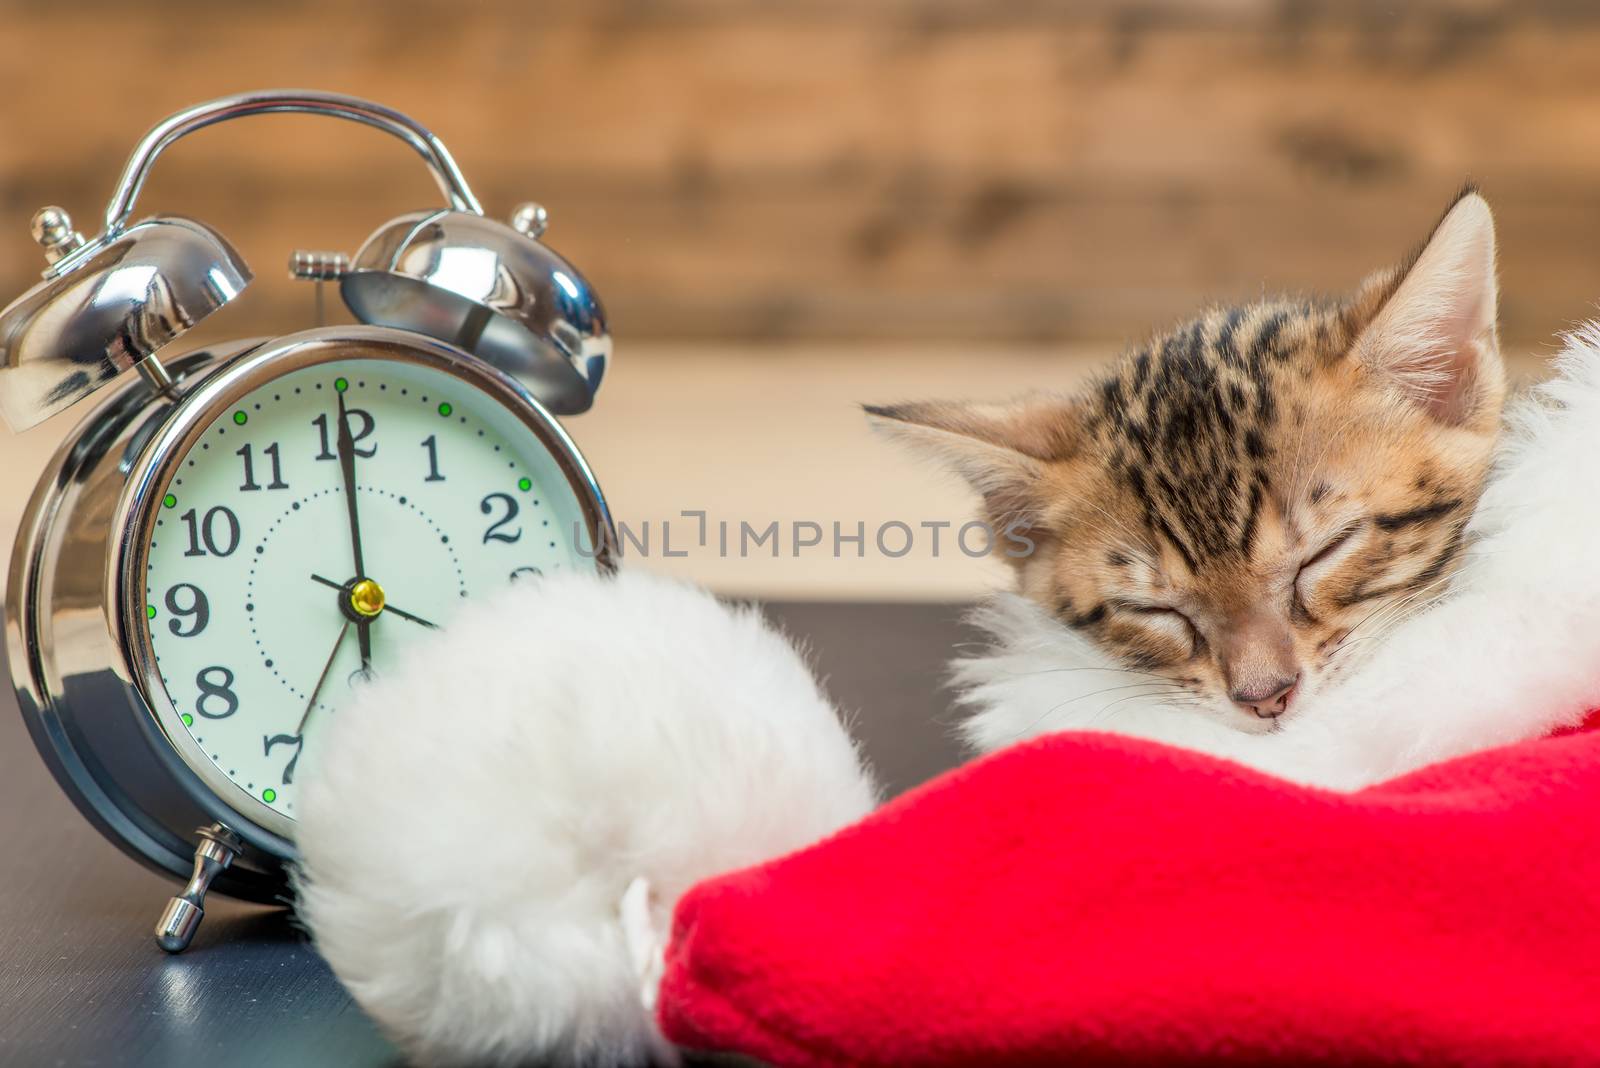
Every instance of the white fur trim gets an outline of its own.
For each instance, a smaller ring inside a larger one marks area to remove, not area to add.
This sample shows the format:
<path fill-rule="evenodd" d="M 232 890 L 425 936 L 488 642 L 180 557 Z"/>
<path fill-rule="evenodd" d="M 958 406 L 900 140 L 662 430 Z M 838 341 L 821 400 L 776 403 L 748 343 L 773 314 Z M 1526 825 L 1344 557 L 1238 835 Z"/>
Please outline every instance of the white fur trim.
<path fill-rule="evenodd" d="M 617 1065 L 672 1058 L 641 1003 L 639 977 L 623 926 L 622 901 L 631 883 L 648 880 L 652 928 L 665 931 L 678 896 L 700 879 L 797 849 L 868 813 L 875 791 L 849 738 L 800 657 L 754 610 L 726 608 L 702 590 L 628 571 L 614 579 L 556 575 L 464 612 L 402 667 L 373 683 L 319 729 L 317 761 L 306 769 L 297 842 L 302 858 L 299 908 L 320 949 L 360 1005 L 413 1056 L 427 1063 Z"/>
<path fill-rule="evenodd" d="M 1351 677 L 1310 698 L 1273 733 L 1249 735 L 1187 707 L 1138 696 L 1152 690 L 1030 603 L 1010 594 L 995 599 L 976 617 L 996 642 L 989 654 L 955 663 L 955 678 L 972 713 L 962 730 L 982 750 L 1052 731 L 1098 729 L 1152 738 L 1226 757 L 1305 783 L 1351 789 L 1456 755 L 1541 735 L 1578 721 L 1586 710 L 1600 704 L 1600 325 L 1590 324 L 1568 338 L 1552 379 L 1513 406 L 1507 443 L 1472 524 L 1478 538 L 1446 601 L 1395 629 Z"/>

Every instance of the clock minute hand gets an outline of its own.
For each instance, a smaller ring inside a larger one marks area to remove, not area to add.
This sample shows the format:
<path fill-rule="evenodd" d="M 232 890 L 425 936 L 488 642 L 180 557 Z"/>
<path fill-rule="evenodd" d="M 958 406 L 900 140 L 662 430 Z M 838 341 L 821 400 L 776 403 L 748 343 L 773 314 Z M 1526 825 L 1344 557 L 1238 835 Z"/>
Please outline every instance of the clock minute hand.
<path fill-rule="evenodd" d="M 337 451 L 346 499 L 355 571 L 355 578 L 366 578 L 358 510 L 354 442 L 348 426 L 347 413 L 343 391 L 336 388 L 338 422 Z M 356 624 L 363 673 L 371 673 L 371 645 L 370 622 L 363 621 Z"/>
<path fill-rule="evenodd" d="M 336 392 L 338 423 L 336 445 L 346 499 L 354 562 L 355 574 L 358 579 L 366 576 L 364 566 L 358 507 L 356 496 L 357 486 L 356 482 L 354 442 L 348 426 L 347 413 L 343 392 Z"/>

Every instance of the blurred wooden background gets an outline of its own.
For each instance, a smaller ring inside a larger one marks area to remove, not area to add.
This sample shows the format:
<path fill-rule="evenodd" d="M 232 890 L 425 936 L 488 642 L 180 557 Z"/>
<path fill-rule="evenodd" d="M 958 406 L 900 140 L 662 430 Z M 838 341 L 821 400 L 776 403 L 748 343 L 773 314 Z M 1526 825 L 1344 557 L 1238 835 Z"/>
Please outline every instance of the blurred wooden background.
<path fill-rule="evenodd" d="M 596 280 L 624 340 L 975 339 L 1037 342 L 1126 339 L 1207 299 L 1246 296 L 1267 288 L 1339 289 L 1417 240 L 1465 177 L 1483 183 L 1503 223 L 1506 336 L 1536 342 L 1590 312 L 1600 278 L 1600 4 L 1504 0 L 1344 3 L 1327 0 L 1161 0 L 1136 4 L 1040 0 L 636 0 L 222 4 L 196 1 L 5 3 L 0 30 L 0 291 L 19 291 L 36 271 L 25 222 L 35 206 L 59 201 L 86 223 L 98 216 L 132 140 L 165 112 L 226 91 L 277 84 L 334 88 L 370 96 L 418 116 L 443 136 L 492 211 L 533 196 L 553 210 L 551 240 Z M 270 117 L 191 138 L 159 164 L 141 208 L 195 213 L 223 229 L 267 277 L 295 244 L 352 248 L 387 215 L 434 201 L 424 170 L 383 135 L 326 121 Z M 296 294 L 282 284 L 235 319 L 280 324 Z"/>
<path fill-rule="evenodd" d="M 1504 336 L 1519 369 L 1535 375 L 1555 333 L 1592 314 L 1600 289 L 1600 5 L 1564 0 L 1425 0 L 1415 3 L 1314 0 L 619 0 L 219 4 L 213 0 L 0 2 L 0 294 L 20 293 L 42 265 L 26 226 L 36 206 L 59 202 L 92 231 L 133 141 L 166 113 L 226 92 L 277 85 L 336 89 L 374 98 L 416 116 L 442 135 L 491 212 L 534 197 L 552 210 L 551 244 L 576 261 L 607 300 L 619 356 L 596 411 L 573 424 L 625 521 L 658 521 L 688 507 L 737 521 L 961 519 L 970 506 L 962 490 L 865 434 L 851 402 L 923 395 L 1003 395 L 1031 386 L 1068 386 L 1123 342 L 1213 299 L 1249 298 L 1265 289 L 1336 292 L 1417 243 L 1465 178 L 1482 183 L 1501 220 Z M 284 331 L 309 324 L 309 298 L 281 269 L 294 246 L 352 250 L 386 217 L 439 202 L 425 171 L 403 146 L 373 131 L 327 120 L 271 116 L 208 130 L 181 143 L 158 163 L 139 210 L 192 213 L 224 231 L 257 269 L 252 293 L 202 328 L 211 336 Z M 971 560 L 933 560 L 920 548 L 907 558 L 657 561 L 731 592 L 804 596 L 964 597 L 997 579 Z M 0 508 L 3 537 L 53 438 L 45 431 L 10 442 Z"/>

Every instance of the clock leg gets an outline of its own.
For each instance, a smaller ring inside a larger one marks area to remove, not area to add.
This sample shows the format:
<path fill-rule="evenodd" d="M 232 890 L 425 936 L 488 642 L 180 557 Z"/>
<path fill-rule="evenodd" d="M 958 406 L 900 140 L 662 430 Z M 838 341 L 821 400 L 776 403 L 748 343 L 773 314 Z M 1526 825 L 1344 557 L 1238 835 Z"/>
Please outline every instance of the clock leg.
<path fill-rule="evenodd" d="M 155 928 L 156 939 L 161 948 L 170 953 L 182 952 L 189 945 L 204 915 L 203 903 L 205 895 L 213 879 L 226 869 L 242 848 L 242 841 L 223 825 L 215 823 L 197 831 L 200 841 L 195 851 L 193 874 L 183 892 L 169 900 Z"/>

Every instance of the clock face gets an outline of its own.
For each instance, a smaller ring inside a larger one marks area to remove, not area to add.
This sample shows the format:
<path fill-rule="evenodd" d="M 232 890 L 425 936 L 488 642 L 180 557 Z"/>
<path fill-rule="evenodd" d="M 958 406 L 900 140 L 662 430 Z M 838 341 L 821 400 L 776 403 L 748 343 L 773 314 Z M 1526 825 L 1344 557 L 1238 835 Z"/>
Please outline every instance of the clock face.
<path fill-rule="evenodd" d="M 521 418 L 478 387 L 432 366 L 371 358 L 330 361 L 290 372 L 227 404 L 175 462 L 150 522 L 143 613 L 165 701 L 153 701 L 164 731 L 194 769 L 238 810 L 264 805 L 267 825 L 286 827 L 295 816 L 296 778 L 314 760 L 318 730 L 366 679 L 399 663 L 407 648 L 476 599 L 552 571 L 596 568 L 586 506 L 556 458 Z"/>

